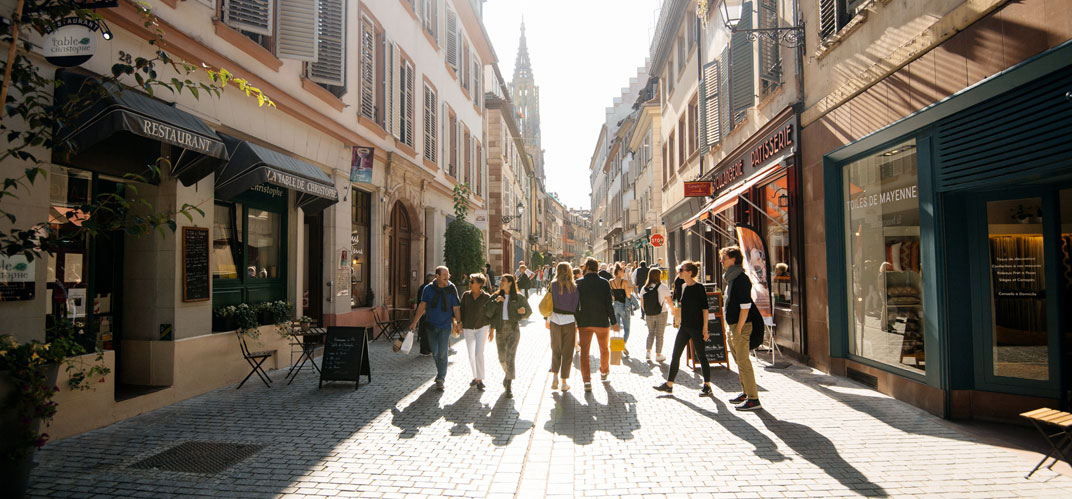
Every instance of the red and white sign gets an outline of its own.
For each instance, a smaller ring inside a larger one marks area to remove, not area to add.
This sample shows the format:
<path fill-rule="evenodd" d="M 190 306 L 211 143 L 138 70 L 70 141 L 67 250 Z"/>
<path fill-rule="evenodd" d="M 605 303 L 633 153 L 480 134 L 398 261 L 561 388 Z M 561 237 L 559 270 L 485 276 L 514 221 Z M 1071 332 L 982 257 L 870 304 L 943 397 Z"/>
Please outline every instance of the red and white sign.
<path fill-rule="evenodd" d="M 656 247 L 660 247 L 664 241 L 664 237 L 660 234 L 653 234 L 650 239 L 652 246 Z"/>

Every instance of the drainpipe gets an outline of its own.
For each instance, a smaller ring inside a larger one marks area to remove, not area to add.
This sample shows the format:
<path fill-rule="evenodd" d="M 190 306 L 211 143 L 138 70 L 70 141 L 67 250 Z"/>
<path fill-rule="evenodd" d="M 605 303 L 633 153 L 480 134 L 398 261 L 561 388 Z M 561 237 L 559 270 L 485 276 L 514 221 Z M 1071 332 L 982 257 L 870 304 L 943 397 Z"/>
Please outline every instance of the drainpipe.
<path fill-rule="evenodd" d="M 702 46 L 704 41 L 702 37 L 703 33 L 701 19 L 697 14 L 696 18 L 697 44 L 697 65 L 697 80 L 699 85 L 702 85 L 702 65 Z M 699 178 L 702 178 L 704 174 L 704 156 L 702 153 L 699 158 Z M 706 138 L 701 137 L 697 137 L 697 140 L 706 140 Z M 702 105 L 702 103 L 698 103 L 698 105 Z M 699 112 L 696 116 L 699 117 Z"/>

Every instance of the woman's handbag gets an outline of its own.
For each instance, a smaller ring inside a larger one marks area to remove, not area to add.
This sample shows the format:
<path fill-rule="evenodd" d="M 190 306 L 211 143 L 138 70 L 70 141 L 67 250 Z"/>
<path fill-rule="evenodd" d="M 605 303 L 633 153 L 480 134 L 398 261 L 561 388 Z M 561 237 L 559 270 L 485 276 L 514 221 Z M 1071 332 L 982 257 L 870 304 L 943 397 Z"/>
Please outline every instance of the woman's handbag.
<path fill-rule="evenodd" d="M 539 312 L 541 316 L 545 318 L 549 318 L 553 312 L 553 300 L 551 291 L 549 286 L 547 293 L 546 292 L 539 304 Z"/>
<path fill-rule="evenodd" d="M 621 364 L 622 355 L 625 349 L 625 340 L 622 332 L 615 332 L 609 342 L 609 347 L 611 355 L 610 360 L 610 364 L 617 365 Z"/>

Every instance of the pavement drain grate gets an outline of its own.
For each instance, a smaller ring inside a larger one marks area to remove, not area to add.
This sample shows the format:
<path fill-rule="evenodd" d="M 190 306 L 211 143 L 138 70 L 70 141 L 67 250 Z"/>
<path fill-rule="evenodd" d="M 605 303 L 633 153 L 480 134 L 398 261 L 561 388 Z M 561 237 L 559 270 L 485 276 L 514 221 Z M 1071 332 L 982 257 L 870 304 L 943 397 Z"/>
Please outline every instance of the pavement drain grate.
<path fill-rule="evenodd" d="M 217 474 L 252 455 L 264 447 L 260 445 L 242 444 L 221 442 L 190 441 L 181 444 L 130 465 L 131 468 L 206 474 Z"/>

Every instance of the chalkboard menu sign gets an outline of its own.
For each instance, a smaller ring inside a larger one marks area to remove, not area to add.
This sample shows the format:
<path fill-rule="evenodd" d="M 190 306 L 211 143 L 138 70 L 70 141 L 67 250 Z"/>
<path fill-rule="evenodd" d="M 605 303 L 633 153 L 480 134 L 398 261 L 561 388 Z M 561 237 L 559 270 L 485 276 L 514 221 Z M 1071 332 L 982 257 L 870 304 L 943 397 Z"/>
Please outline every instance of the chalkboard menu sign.
<path fill-rule="evenodd" d="M 708 325 L 709 338 L 705 343 L 705 351 L 706 357 L 709 363 L 728 363 L 725 333 L 722 327 L 720 318 L 710 318 Z"/>
<path fill-rule="evenodd" d="M 197 227 L 183 227 L 182 235 L 183 241 L 182 261 L 183 297 L 184 302 L 204 301 L 210 299 L 209 258 L 209 228 Z"/>
<path fill-rule="evenodd" d="M 359 379 L 361 375 L 367 376 L 370 383 L 371 378 L 367 338 L 363 327 L 328 327 L 322 360 L 319 387 L 326 381 L 350 381 L 355 382 L 355 391 L 359 386 Z"/>

